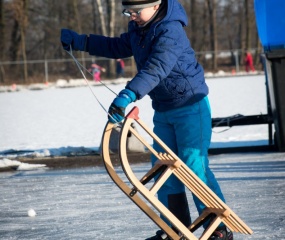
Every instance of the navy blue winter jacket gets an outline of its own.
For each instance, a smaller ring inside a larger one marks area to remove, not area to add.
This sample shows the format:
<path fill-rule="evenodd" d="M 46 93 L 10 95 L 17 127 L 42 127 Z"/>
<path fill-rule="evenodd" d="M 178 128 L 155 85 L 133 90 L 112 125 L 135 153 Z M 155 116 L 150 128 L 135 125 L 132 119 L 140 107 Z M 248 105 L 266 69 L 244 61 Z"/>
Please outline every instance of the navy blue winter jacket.
<path fill-rule="evenodd" d="M 139 100 L 147 94 L 151 97 L 154 110 L 161 112 L 169 110 L 198 102 L 208 94 L 208 88 L 205 82 L 204 73 L 203 69 L 196 59 L 195 54 L 191 46 L 183 27 L 187 25 L 187 16 L 183 8 L 177 0 L 167 0 L 167 11 L 164 18 L 156 22 L 152 23 L 147 32 L 133 21 L 129 21 L 128 32 L 123 34 L 119 37 L 113 38 L 96 35 L 89 35 L 88 51 L 90 55 L 101 56 L 111 58 L 124 58 L 134 56 L 138 72 L 131 81 L 127 84 L 126 88 L 134 91 Z"/>

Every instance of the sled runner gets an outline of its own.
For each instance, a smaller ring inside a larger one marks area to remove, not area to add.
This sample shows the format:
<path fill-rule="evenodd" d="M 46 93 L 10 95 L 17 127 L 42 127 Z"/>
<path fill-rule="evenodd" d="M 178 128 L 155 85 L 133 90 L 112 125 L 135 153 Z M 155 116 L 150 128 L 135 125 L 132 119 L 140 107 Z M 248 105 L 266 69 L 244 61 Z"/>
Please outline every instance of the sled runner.
<path fill-rule="evenodd" d="M 139 111 L 135 106 L 126 117 L 121 130 L 119 149 L 120 162 L 124 173 L 130 182 L 127 184 L 120 178 L 115 169 L 112 162 L 109 150 L 109 143 L 112 130 L 115 125 L 107 122 L 102 139 L 102 156 L 107 171 L 111 178 L 124 193 L 173 240 L 183 239 L 194 240 L 207 240 L 219 225 L 222 221 L 232 232 L 238 232 L 244 234 L 252 234 L 252 230 L 208 187 L 175 155 L 153 132 L 149 130 L 147 126 L 140 120 L 138 115 Z M 157 192 L 164 183 L 173 173 L 195 196 L 197 196 L 207 207 L 204 211 L 190 226 L 185 226 L 160 202 L 156 196 Z M 126 148 L 127 136 L 132 133 L 158 160 L 156 163 L 140 180 L 135 176 L 129 163 Z M 150 144 L 140 136 L 138 132 L 131 125 L 134 121 L 145 131 L 164 149 L 165 153 L 156 152 Z M 198 238 L 192 233 L 202 226 L 204 222 L 211 220 L 209 227 L 201 234 Z M 159 212 L 166 217 L 180 233 L 179 235 L 161 219 Z M 150 182 L 155 176 L 159 176 L 156 182 Z M 156 212 L 146 203 L 150 203 L 159 213 Z M 148 188 L 146 185 L 148 182 Z"/>

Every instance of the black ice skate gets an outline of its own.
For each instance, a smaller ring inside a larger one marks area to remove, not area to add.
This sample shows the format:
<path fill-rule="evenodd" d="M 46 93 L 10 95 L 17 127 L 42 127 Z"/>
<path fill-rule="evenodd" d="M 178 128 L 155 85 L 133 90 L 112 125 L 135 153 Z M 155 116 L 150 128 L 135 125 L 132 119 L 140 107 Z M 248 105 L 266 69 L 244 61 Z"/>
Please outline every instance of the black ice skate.
<path fill-rule="evenodd" d="M 156 233 L 156 235 L 152 237 L 145 239 L 146 240 L 170 240 L 166 234 L 161 230 L 158 230 Z"/>
<path fill-rule="evenodd" d="M 213 233 L 209 239 L 210 240 L 233 240 L 233 236 L 232 232 L 227 229 L 226 226 L 221 226 L 223 227 L 218 227 Z"/>

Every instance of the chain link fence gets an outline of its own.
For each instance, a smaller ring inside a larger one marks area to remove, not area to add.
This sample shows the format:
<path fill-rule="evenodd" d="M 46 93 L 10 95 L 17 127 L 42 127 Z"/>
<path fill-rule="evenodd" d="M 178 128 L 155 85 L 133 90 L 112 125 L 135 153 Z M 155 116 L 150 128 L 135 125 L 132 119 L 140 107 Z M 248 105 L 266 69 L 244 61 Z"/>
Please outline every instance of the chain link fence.
<path fill-rule="evenodd" d="M 25 84 L 49 82 L 53 82 L 59 79 L 67 79 L 65 80 L 83 78 L 72 58 L 68 59 L 50 59 L 21 61 L 6 61 L 0 62 L 0 85 L 17 84 Z M 240 50 L 226 50 L 222 51 L 216 52 L 217 60 L 217 68 L 213 71 L 212 62 L 214 52 L 209 51 L 196 53 L 197 58 L 204 68 L 206 72 L 222 71 L 239 73 L 238 72 L 244 71 L 243 57 L 244 51 Z M 102 80 L 109 79 L 116 79 L 116 60 L 97 57 L 86 57 L 84 58 L 78 58 L 78 60 L 86 70 L 84 70 L 88 79 L 92 80 L 92 77 L 87 72 L 90 68 L 92 63 L 95 63 L 106 69 L 106 72 L 102 72 L 101 75 Z M 124 77 L 133 77 L 137 72 L 135 63 L 133 58 L 124 59 L 125 64 Z M 250 49 L 253 56 L 256 70 L 262 70 L 262 65 L 260 60 L 261 56 L 256 49 Z M 26 68 L 27 70 L 28 79 L 25 79 L 24 69 Z"/>

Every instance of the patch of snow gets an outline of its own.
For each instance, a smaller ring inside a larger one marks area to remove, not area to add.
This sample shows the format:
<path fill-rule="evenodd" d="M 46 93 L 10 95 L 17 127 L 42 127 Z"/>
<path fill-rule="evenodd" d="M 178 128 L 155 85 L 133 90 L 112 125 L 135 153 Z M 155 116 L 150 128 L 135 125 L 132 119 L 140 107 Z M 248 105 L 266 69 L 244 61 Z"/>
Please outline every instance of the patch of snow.
<path fill-rule="evenodd" d="M 12 168 L 19 171 L 24 171 L 37 169 L 44 168 L 47 166 L 43 164 L 33 164 L 23 163 L 19 161 L 15 160 L 11 160 L 7 158 L 3 158 L 5 159 L 0 160 L 0 168 Z"/>

